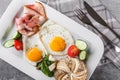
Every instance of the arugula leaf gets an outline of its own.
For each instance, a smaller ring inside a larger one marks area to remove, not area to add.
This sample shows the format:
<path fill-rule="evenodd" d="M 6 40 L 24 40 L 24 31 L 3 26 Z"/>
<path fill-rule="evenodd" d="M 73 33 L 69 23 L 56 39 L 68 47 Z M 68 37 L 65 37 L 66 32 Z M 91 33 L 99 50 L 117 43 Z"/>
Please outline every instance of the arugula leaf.
<path fill-rule="evenodd" d="M 49 77 L 52 77 L 54 74 L 54 72 L 49 70 L 49 66 L 53 63 L 50 61 L 49 60 L 49 56 L 46 55 L 43 59 L 42 62 L 37 63 L 36 68 L 37 66 L 37 69 L 41 70 L 43 73 Z"/>

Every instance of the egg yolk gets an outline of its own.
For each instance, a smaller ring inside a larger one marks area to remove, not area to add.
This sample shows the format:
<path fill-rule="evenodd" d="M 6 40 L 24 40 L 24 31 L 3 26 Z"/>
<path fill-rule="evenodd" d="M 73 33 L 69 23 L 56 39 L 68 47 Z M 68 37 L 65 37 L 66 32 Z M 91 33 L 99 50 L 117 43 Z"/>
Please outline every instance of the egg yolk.
<path fill-rule="evenodd" d="M 54 51 L 59 52 L 57 51 L 62 51 L 66 48 L 66 44 L 64 39 L 58 36 L 56 37 L 55 37 L 51 40 L 50 44 L 50 48 Z"/>
<path fill-rule="evenodd" d="M 40 60 L 41 58 L 42 60 L 42 51 L 40 50 L 36 47 L 34 48 L 32 48 L 27 51 L 27 58 L 31 61 L 36 62 Z"/>

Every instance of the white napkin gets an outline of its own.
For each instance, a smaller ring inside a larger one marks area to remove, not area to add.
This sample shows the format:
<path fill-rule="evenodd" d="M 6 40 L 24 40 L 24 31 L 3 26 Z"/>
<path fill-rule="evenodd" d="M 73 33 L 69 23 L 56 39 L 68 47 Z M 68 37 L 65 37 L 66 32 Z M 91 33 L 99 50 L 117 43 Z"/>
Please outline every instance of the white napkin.
<path fill-rule="evenodd" d="M 120 0 L 100 0 L 100 1 L 109 11 L 120 23 Z"/>
<path fill-rule="evenodd" d="M 120 0 L 100 0 L 100 1 L 109 11 L 114 17 L 116 19 L 117 19 L 118 22 L 120 22 Z M 107 54 L 105 56 L 110 59 L 113 63 L 115 65 L 120 69 L 120 53 L 116 53 L 116 52 L 110 49 L 109 48 L 109 52 L 107 52 Z M 113 28 L 117 31 L 115 32 L 119 32 L 120 30 L 120 26 L 116 28 L 114 27 L 116 27 L 114 24 Z M 117 43 L 118 44 L 120 44 L 120 40 L 118 40 Z M 115 42 L 114 40 L 113 42 Z M 119 23 L 119 25 L 120 25 L 120 24 Z M 119 45 L 118 46 L 120 47 Z"/>

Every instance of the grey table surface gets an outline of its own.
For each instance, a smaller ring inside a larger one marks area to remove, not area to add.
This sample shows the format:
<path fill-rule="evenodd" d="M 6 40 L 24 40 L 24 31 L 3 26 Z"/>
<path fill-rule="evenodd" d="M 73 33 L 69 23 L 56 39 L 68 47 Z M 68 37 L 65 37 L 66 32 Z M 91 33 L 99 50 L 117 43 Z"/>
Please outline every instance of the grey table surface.
<path fill-rule="evenodd" d="M 120 70 L 119 70 L 110 62 L 109 62 L 105 64 L 97 67 L 95 71 L 90 80 L 120 80 Z M 0 59 L 0 80 L 35 80 L 33 79 L 22 72 L 13 67 L 9 64 Z M 12 0 L 0 0 L 0 15 L 2 15 L 7 7 L 8 5 Z"/>

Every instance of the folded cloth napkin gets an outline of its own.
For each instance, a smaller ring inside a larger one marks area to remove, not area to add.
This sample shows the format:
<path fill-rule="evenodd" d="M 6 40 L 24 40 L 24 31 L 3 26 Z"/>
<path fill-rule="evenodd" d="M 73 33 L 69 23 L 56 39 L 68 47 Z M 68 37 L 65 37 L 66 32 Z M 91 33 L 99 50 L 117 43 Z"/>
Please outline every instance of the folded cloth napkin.
<path fill-rule="evenodd" d="M 100 0 L 100 1 L 110 12 L 120 23 L 120 0 Z M 112 6 L 111 7 L 111 5 L 112 5 Z"/>
<path fill-rule="evenodd" d="M 107 10 L 109 10 L 109 12 L 112 14 L 112 16 L 114 16 L 114 19 L 112 18 L 114 24 L 114 22 L 119 22 L 120 23 L 120 0 L 100 0 L 100 1 L 107 8 Z M 111 54 L 108 53 L 108 54 L 105 55 L 109 58 L 116 66 L 120 67 L 120 53 L 116 53 L 112 51 L 110 53 L 113 53 L 114 54 L 114 56 Z M 120 26 L 119 26 L 120 24 L 117 25 L 113 25 L 113 29 L 115 29 L 120 34 Z M 116 44 L 120 45 L 120 41 L 118 41 Z M 117 57 L 114 57 L 114 56 L 117 56 Z M 116 19 L 115 21 L 114 19 Z M 111 5 L 113 5 L 111 6 Z M 116 21 L 116 20 L 118 20 Z M 116 38 L 115 38 L 116 39 Z"/>
<path fill-rule="evenodd" d="M 118 25 L 113 25 L 112 27 L 113 27 L 114 30 L 116 30 L 116 32 L 118 32 L 120 34 L 120 26 L 119 26 L 120 24 L 119 23 L 120 23 L 120 0 L 100 0 L 100 1 L 106 8 L 114 18 L 112 18 L 112 22 L 113 22 L 113 24 L 116 24 L 114 22 L 118 22 Z M 106 57 L 108 57 L 117 67 L 120 68 L 120 53 L 116 53 L 113 50 L 110 50 L 110 52 L 108 54 L 106 54 Z M 118 44 L 118 46 L 120 47 L 120 40 L 117 40 L 116 42 L 114 41 L 116 44 Z M 116 38 L 114 39 L 115 40 Z M 115 20 L 115 19 L 117 19 Z M 117 20 L 117 21 L 116 21 Z M 111 53 L 111 54 L 110 54 Z"/>

